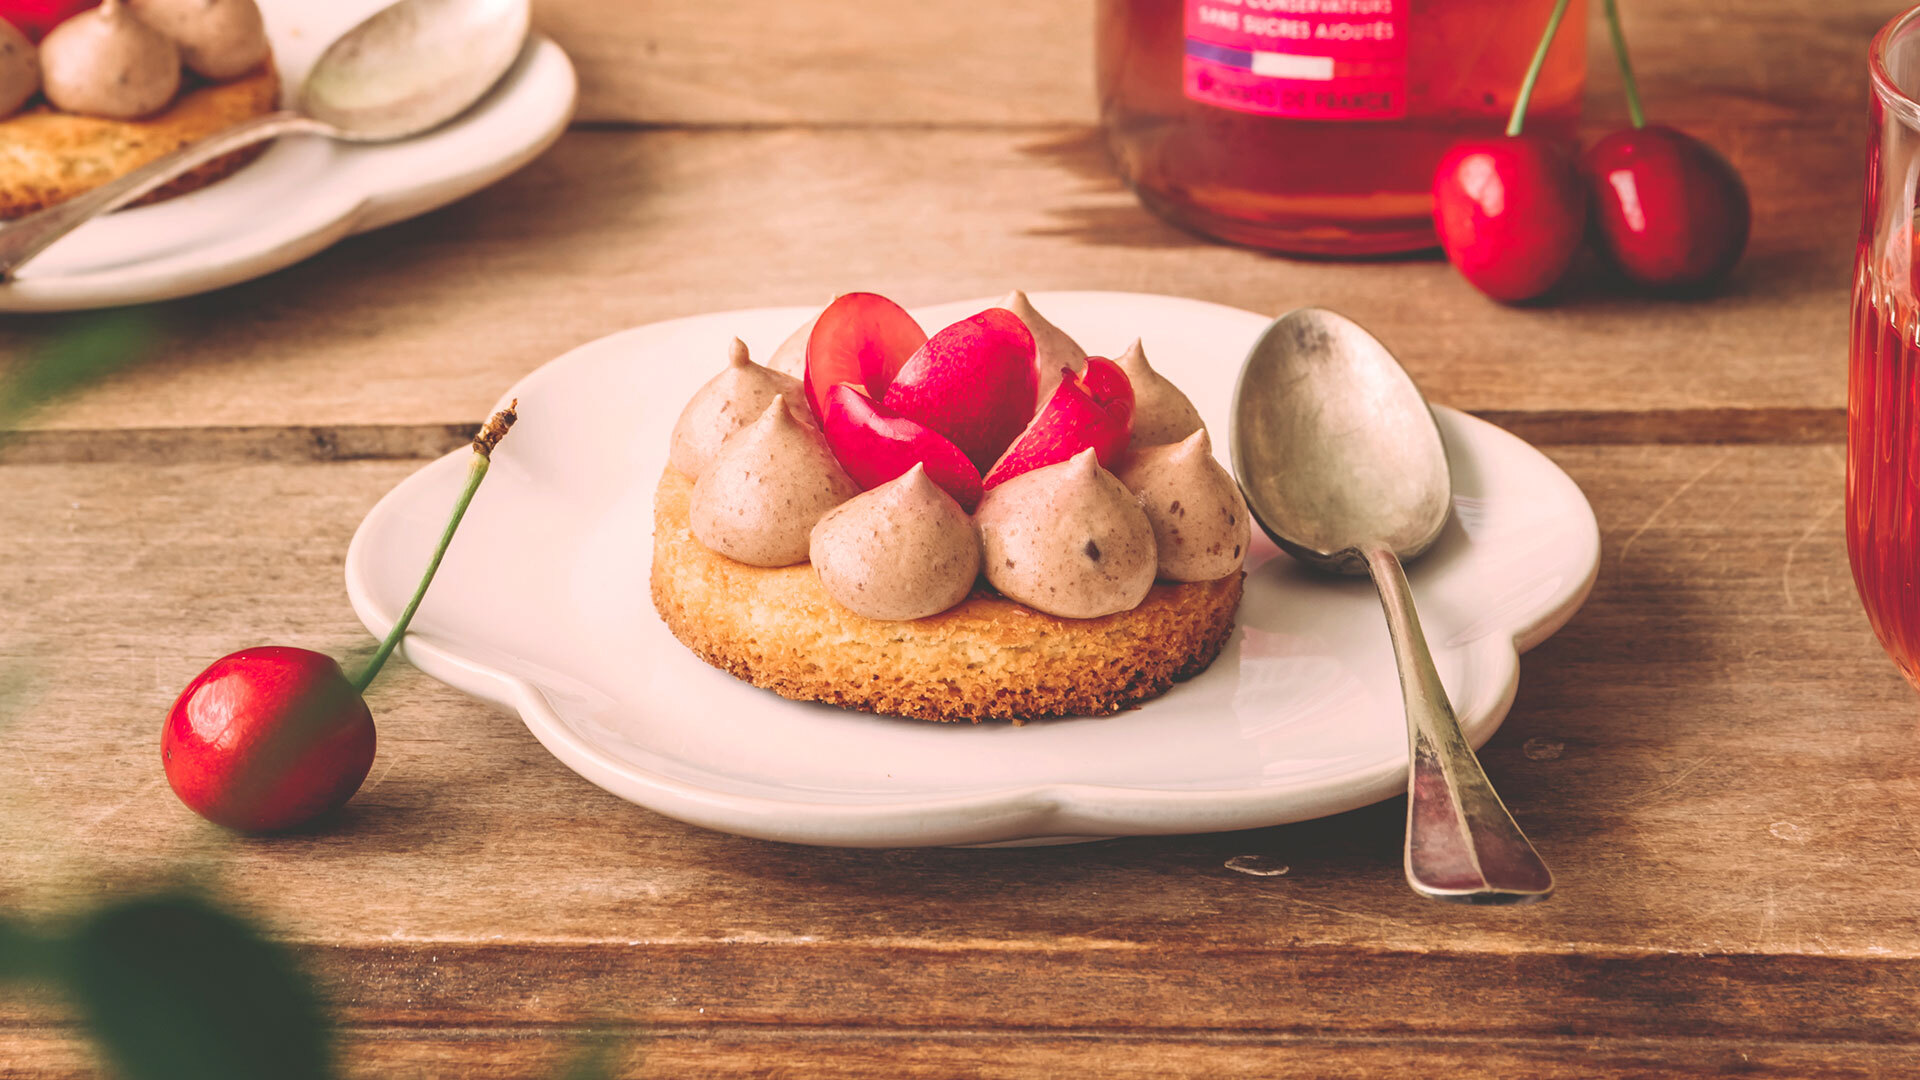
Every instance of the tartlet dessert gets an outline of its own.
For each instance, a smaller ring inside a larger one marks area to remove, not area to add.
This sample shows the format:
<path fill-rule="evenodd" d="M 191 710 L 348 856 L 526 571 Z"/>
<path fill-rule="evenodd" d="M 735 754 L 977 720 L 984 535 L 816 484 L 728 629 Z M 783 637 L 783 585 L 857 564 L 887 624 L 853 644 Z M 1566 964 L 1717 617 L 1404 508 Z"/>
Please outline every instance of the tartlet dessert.
<path fill-rule="evenodd" d="M 651 592 L 656 609 L 676 637 L 706 662 L 785 697 L 892 715 L 942 721 L 1106 715 L 1157 695 L 1212 664 L 1233 630 L 1250 522 L 1237 485 L 1213 457 L 1208 434 L 1190 400 L 1150 366 L 1138 341 L 1115 361 L 1086 353 L 1017 293 L 928 337 L 902 308 L 872 293 L 843 295 L 777 350 L 769 367 L 756 364 L 736 339 L 724 368 L 689 400 L 673 430 L 668 464 L 656 492 Z"/>
<path fill-rule="evenodd" d="M 0 220 L 20 217 L 80 195 L 171 152 L 275 108 L 280 87 L 256 0 L 55 0 L 0 0 Z M 233 173 L 266 149 L 257 144 L 203 165 L 146 196 L 141 202 L 156 201 L 199 188 Z"/>

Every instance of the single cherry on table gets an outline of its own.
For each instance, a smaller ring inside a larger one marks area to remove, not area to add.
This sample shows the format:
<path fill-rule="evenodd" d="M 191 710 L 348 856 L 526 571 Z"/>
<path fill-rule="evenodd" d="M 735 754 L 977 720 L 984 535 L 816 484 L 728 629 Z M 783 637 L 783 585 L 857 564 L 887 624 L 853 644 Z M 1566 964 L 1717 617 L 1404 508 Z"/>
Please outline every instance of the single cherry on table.
<path fill-rule="evenodd" d="M 1605 0 L 1606 16 L 1627 100 L 1632 127 L 1610 133 L 1588 150 L 1580 163 L 1590 194 L 1596 236 L 1601 248 L 1627 278 L 1652 290 L 1682 292 L 1708 286 L 1725 277 L 1744 252 L 1751 228 L 1751 202 L 1739 172 L 1713 148 L 1689 134 L 1664 125 L 1647 125 L 1619 21 L 1616 0 Z"/>
<path fill-rule="evenodd" d="M 377 745 L 372 715 L 362 695 L 406 632 L 490 463 L 491 452 L 515 421 L 515 403 L 495 414 L 473 439 L 474 457 L 466 483 L 432 557 L 410 601 L 358 678 L 350 681 L 333 658 L 311 650 L 281 646 L 257 646 L 222 657 L 194 678 L 173 704 L 161 733 L 162 764 L 170 785 L 184 804 L 212 822 L 245 832 L 273 832 L 298 826 L 348 802 L 369 773 Z"/>
<path fill-rule="evenodd" d="M 360 693 L 331 656 L 302 648 L 260 645 L 218 659 L 190 682 L 170 711 L 162 736 L 162 758 L 170 784 L 185 804 L 210 821 L 244 832 L 274 831 L 295 826 L 343 804 L 360 788 L 375 758 L 376 736 L 371 713 Z"/>
<path fill-rule="evenodd" d="M 1550 16 L 1520 90 L 1503 137 L 1462 141 L 1452 146 L 1436 168 L 1432 191 L 1435 231 L 1450 261 L 1468 281 L 1492 298 L 1510 303 L 1533 299 L 1546 293 L 1566 275 L 1584 234 L 1587 201 L 1572 154 L 1557 141 L 1523 133 L 1531 94 L 1569 3 L 1559 0 Z"/>
<path fill-rule="evenodd" d="M 1544 295 L 1565 275 L 1582 240 L 1586 216 L 1586 197 L 1574 159 L 1566 149 L 1552 140 L 1522 134 L 1460 143 L 1449 149 L 1437 171 L 1433 193 L 1436 230 L 1449 260 L 1469 282 L 1494 299 L 1512 303 Z"/>

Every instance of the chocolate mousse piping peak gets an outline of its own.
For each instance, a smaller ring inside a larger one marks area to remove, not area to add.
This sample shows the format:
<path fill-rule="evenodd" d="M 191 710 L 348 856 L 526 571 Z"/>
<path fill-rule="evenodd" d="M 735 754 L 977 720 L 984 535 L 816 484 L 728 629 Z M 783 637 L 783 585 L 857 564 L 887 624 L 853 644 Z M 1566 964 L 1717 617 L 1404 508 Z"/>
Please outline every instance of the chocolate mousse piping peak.
<path fill-rule="evenodd" d="M 472 442 L 473 449 L 483 456 L 489 456 L 517 419 L 517 398 L 511 401 L 507 407 L 493 414 L 476 435 Z"/>

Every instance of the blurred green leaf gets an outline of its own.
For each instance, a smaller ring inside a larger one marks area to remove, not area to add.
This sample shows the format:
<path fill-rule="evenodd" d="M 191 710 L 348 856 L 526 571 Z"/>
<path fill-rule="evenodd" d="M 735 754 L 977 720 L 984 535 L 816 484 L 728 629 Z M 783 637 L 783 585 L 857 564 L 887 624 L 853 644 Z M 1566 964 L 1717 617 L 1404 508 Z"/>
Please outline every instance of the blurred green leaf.
<path fill-rule="evenodd" d="M 559 1080 L 611 1080 L 616 1076 L 617 1058 L 617 1044 L 612 1038 L 604 1035 L 590 1036 L 586 1046 L 572 1059 L 559 1076 Z"/>
<path fill-rule="evenodd" d="M 79 925 L 72 938 L 68 985 L 93 1035 L 119 1075 L 135 1080 L 320 1080 L 331 1075 L 330 1034 L 316 994 L 284 948 L 266 939 L 246 921 L 189 894 L 163 894 L 126 901 L 103 909 Z"/>
<path fill-rule="evenodd" d="M 127 308 L 73 318 L 25 355 L 12 362 L 0 380 L 0 432 L 16 427 L 28 414 L 47 403 L 141 359 L 159 335 L 156 319 L 147 308 Z"/>
<path fill-rule="evenodd" d="M 45 936 L 24 925 L 0 916 L 0 981 L 50 981 L 60 972 L 62 955 L 59 941 Z"/>

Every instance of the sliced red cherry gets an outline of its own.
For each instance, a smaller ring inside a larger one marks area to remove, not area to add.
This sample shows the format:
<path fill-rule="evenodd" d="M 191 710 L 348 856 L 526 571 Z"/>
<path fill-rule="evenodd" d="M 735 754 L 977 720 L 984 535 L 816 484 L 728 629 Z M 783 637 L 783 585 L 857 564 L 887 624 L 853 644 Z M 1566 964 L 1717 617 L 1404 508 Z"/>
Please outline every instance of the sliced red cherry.
<path fill-rule="evenodd" d="M 1067 460 L 1089 448 L 1103 466 L 1110 466 L 1125 452 L 1130 438 L 1134 395 L 1124 372 L 1110 360 L 1090 356 L 1085 370 L 1077 377 L 1067 372 L 1046 404 L 983 479 L 984 491 L 1026 472 Z"/>
<path fill-rule="evenodd" d="M 998 459 L 1033 416 L 1038 386 L 1033 335 L 1015 314 L 1002 308 L 991 308 L 953 324 L 935 334 L 899 369 L 881 400 L 893 410 L 946 436 L 982 470 Z"/>
<path fill-rule="evenodd" d="M 1083 370 L 1077 377 L 1083 389 L 1130 433 L 1135 402 L 1130 380 L 1118 364 L 1103 357 L 1089 357 Z"/>
<path fill-rule="evenodd" d="M 929 340 L 920 326 L 901 306 L 878 294 L 857 292 L 841 295 L 820 314 L 807 341 L 803 385 L 815 416 L 825 421 L 828 391 L 844 382 L 861 387 L 877 400 L 884 394 L 900 368 Z"/>
<path fill-rule="evenodd" d="M 871 489 L 905 474 L 916 464 L 924 464 L 928 477 L 954 498 L 966 512 L 973 513 L 983 491 L 979 470 L 950 440 L 876 402 L 853 384 L 843 383 L 830 389 L 823 428 L 827 443 L 849 475 L 864 489 Z"/>
<path fill-rule="evenodd" d="M 51 29 L 77 13 L 98 6 L 100 0 L 0 0 L 0 18 L 9 21 L 31 41 L 37 42 Z"/>

